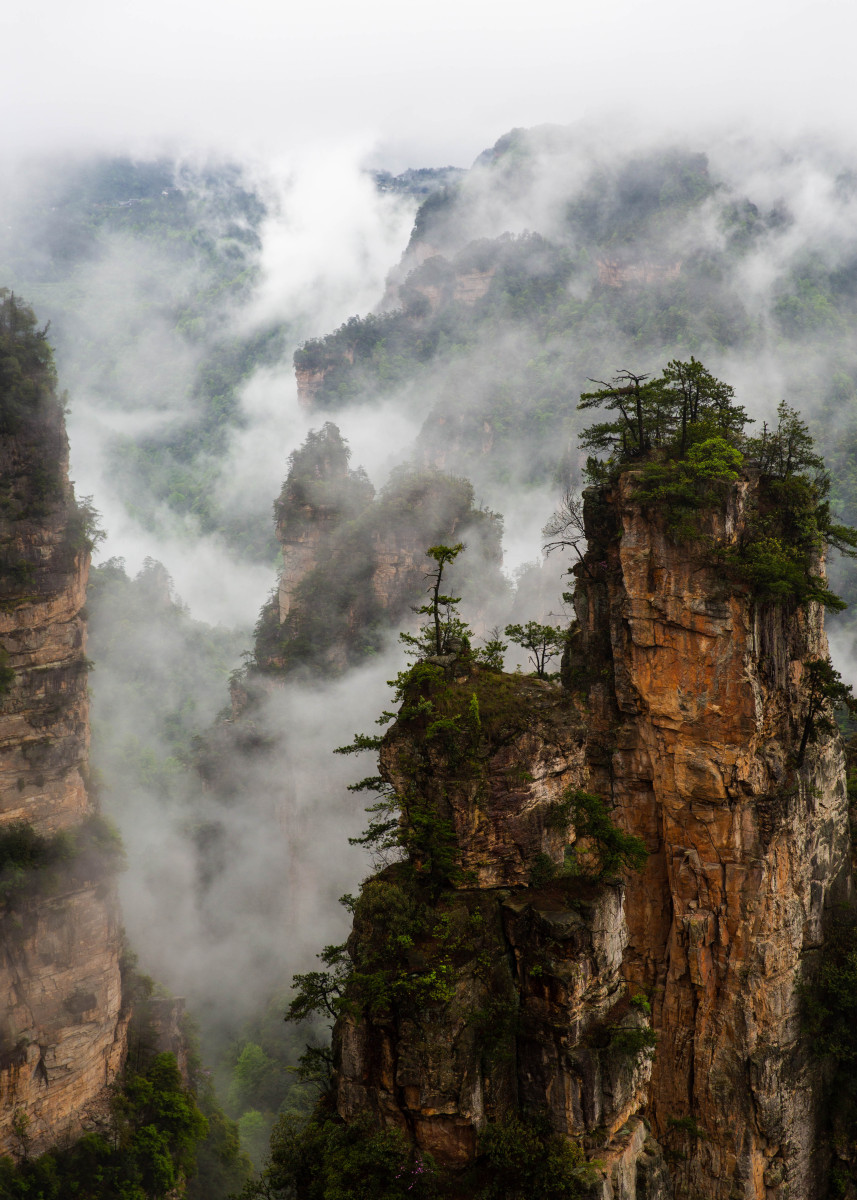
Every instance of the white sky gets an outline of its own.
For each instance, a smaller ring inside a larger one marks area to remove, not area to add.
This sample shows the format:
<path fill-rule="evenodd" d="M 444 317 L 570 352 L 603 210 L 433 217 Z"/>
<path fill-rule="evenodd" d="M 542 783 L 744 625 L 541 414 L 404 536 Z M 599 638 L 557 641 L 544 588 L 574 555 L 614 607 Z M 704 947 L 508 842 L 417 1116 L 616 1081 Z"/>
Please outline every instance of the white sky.
<path fill-rule="evenodd" d="M 478 152 L 512 126 L 618 117 L 668 132 L 692 128 L 701 136 L 708 126 L 779 133 L 848 134 L 857 88 L 853 61 L 857 8 L 850 0 L 726 0 L 703 4 L 687 0 L 535 0 L 513 5 L 503 0 L 358 0 L 41 0 L 8 0 L 0 6 L 0 150 L 107 149 L 137 153 L 198 148 L 270 154 L 342 140 L 375 147 L 375 160 L 389 166 L 469 164 Z"/>

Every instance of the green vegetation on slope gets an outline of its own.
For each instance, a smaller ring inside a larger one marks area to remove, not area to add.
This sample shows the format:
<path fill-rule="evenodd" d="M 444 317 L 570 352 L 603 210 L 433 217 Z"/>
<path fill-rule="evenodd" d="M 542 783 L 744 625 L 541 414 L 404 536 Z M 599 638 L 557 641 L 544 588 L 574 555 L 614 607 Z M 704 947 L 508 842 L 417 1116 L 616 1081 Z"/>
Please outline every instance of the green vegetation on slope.
<path fill-rule="evenodd" d="M 693 357 L 687 364 L 674 360 L 655 378 L 624 371 L 612 381 L 581 396 L 580 409 L 603 408 L 609 419 L 596 422 L 581 433 L 581 446 L 607 457 L 589 457 L 586 470 L 590 481 L 611 487 L 624 472 L 632 472 L 634 494 L 645 506 L 666 512 L 669 527 L 678 538 L 698 542 L 699 552 L 719 561 L 735 579 L 747 584 L 761 602 L 819 603 L 835 611 L 845 608 L 845 602 L 828 588 L 823 572 L 823 557 L 829 546 L 849 557 L 857 557 L 857 531 L 836 521 L 830 508 L 830 479 L 804 420 L 784 402 L 779 405 L 777 426 L 752 437 L 746 432 L 749 416 L 734 400 L 734 390 L 714 377 Z M 730 485 L 742 477 L 759 481 L 748 497 L 737 539 L 713 540 L 699 523 L 711 506 L 725 503 Z"/>
<path fill-rule="evenodd" d="M 267 562 L 275 550 L 267 529 L 221 505 L 221 464 L 231 436 L 243 423 L 237 393 L 258 368 L 280 362 L 293 336 L 281 322 L 238 333 L 234 317 L 249 304 L 259 274 L 260 228 L 266 209 L 235 167 L 227 164 L 195 171 L 167 161 L 134 163 L 126 159 L 102 159 L 56 166 L 29 190 L 27 207 L 10 204 L 0 234 L 0 279 L 25 292 L 50 319 L 61 373 L 71 391 L 73 403 L 84 399 L 105 409 L 160 414 L 158 432 L 114 436 L 108 449 L 117 486 L 130 512 L 153 530 L 159 525 L 164 504 L 178 516 L 193 518 L 202 532 L 220 532 L 237 551 Z"/>
<path fill-rule="evenodd" d="M 10 1158 L 0 1159 L 0 1196 L 5 1200 L 65 1200 L 72 1196 L 87 1200 L 164 1200 L 193 1171 L 196 1145 L 208 1132 L 207 1123 L 183 1084 L 173 1055 L 164 1054 L 156 1056 L 141 1073 L 130 1073 L 113 1101 L 109 1136 L 90 1132 L 66 1150 L 59 1150 L 31 1159 L 27 1153 L 27 1122 L 19 1122 L 20 1159 L 16 1166 Z"/>

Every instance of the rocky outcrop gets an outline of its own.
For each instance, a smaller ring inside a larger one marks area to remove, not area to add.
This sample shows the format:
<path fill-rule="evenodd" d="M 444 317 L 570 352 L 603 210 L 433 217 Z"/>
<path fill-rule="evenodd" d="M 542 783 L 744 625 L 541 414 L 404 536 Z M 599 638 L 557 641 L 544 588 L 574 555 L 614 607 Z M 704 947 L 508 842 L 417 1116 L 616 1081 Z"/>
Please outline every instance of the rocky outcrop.
<path fill-rule="evenodd" d="M 722 503 L 706 512 L 695 540 L 675 531 L 664 509 L 642 510 L 632 469 L 585 499 L 588 552 L 576 569 L 576 618 L 563 664 L 563 687 L 473 669 L 465 650 L 427 660 L 381 748 L 380 770 L 398 800 L 410 868 L 419 878 L 436 860 L 412 832 L 435 820 L 454 846 L 459 869 L 399 970 L 407 997 L 454 965 L 446 987 L 418 1009 L 395 1001 L 340 1020 L 336 1032 L 338 1108 L 347 1122 L 368 1111 L 381 1124 L 397 1125 L 447 1167 L 461 1168 L 475 1159 L 480 1129 L 511 1114 L 546 1111 L 554 1130 L 580 1141 L 602 1166 L 593 1196 L 646 1200 L 820 1200 L 828 1193 L 823 1101 L 826 1069 L 801 1033 L 800 988 L 818 954 L 832 905 L 850 896 L 850 844 L 840 736 L 819 727 L 804 756 L 799 754 L 808 711 L 806 664 L 828 654 L 819 605 L 759 601 L 711 549 L 733 544 L 760 500 L 753 474 L 725 487 Z M 592 846 L 574 827 L 578 804 L 604 797 L 616 825 L 646 844 L 645 868 L 615 878 L 583 869 Z M 369 883 L 357 908 L 349 949 L 359 978 L 385 919 Z"/>
<path fill-rule="evenodd" d="M 450 774 L 450 746 L 438 737 L 422 742 L 409 722 L 399 721 L 386 736 L 380 758 L 380 771 L 399 795 L 406 815 L 415 800 L 451 819 L 463 875 L 482 888 L 527 885 L 538 855 L 545 855 L 558 867 L 574 832 L 569 819 L 551 821 L 552 814 L 558 813 L 565 788 L 581 786 L 585 771 L 584 732 L 577 710 L 567 703 L 557 685 L 545 681 L 494 674 L 462 667 L 462 676 L 451 685 L 462 704 L 475 694 L 481 716 L 477 766 Z"/>
<path fill-rule="evenodd" d="M 644 1005 L 633 1005 L 621 970 L 628 937 L 623 884 L 561 874 L 567 846 L 576 840 L 564 794 L 585 782 L 585 723 L 558 684 L 479 670 L 463 660 L 446 668 L 448 682 L 425 686 L 406 701 L 417 715 L 428 701 L 439 704 L 458 731 L 453 739 L 428 733 L 423 714 L 399 720 L 385 738 L 379 769 L 398 796 L 406 826 L 417 827 L 422 812 L 448 824 L 458 852 L 459 873 L 401 967 L 406 1000 L 339 1020 L 335 1034 L 337 1108 L 348 1123 L 367 1113 L 381 1124 L 400 1128 L 441 1165 L 454 1171 L 472 1164 L 484 1126 L 526 1113 L 547 1112 L 553 1130 L 581 1141 L 598 1164 L 594 1195 L 625 1200 L 671 1196 L 660 1152 L 641 1117 L 653 1063 L 634 1035 L 649 1025 Z M 348 949 L 359 971 L 386 920 L 384 897 L 397 884 L 395 867 L 365 886 Z M 410 856 L 418 872 L 424 867 L 418 848 Z M 387 898 L 386 906 L 399 912 L 402 902 Z"/>
<path fill-rule="evenodd" d="M 335 352 L 325 356 L 322 361 L 311 365 L 303 365 L 296 362 L 295 374 L 297 397 L 301 407 L 308 411 L 314 410 L 318 405 L 319 398 L 323 395 L 325 380 L 330 374 L 343 367 L 352 366 L 354 362 L 354 346 L 347 345 L 342 347 L 337 347 Z"/>
<path fill-rule="evenodd" d="M 598 280 L 604 287 L 621 288 L 628 284 L 650 285 L 675 280 L 680 276 L 682 265 L 681 261 L 662 263 L 641 260 L 629 261 L 615 258 L 597 258 Z"/>
<path fill-rule="evenodd" d="M 416 268 L 409 273 L 393 294 L 396 301 L 408 313 L 417 318 L 436 313 L 446 306 L 460 304 L 470 307 L 487 295 L 496 272 L 496 266 L 474 267 L 469 264 L 459 265 L 441 256 L 427 258 Z M 389 282 L 386 300 L 391 297 Z"/>
<path fill-rule="evenodd" d="M 379 649 L 391 629 L 413 623 L 412 607 L 420 602 L 425 591 L 426 549 L 433 544 L 465 538 L 474 567 L 464 585 L 477 612 L 491 594 L 500 592 L 500 526 L 494 515 L 475 508 L 471 484 L 431 469 L 398 469 L 378 496 L 363 472 L 349 467 L 349 451 L 336 426 L 330 423 L 310 434 L 304 446 L 291 457 L 289 474 L 275 508 L 283 561 L 277 592 L 263 611 L 256 633 L 255 664 L 270 677 L 298 666 L 310 666 L 328 675 L 338 673 Z M 243 683 L 233 685 L 233 702 L 241 710 Z"/>
<path fill-rule="evenodd" d="M 29 384 L 0 393 L 0 712 L 0 930 L 0 1153 L 21 1150 L 22 1136 L 35 1152 L 81 1129 L 122 1066 L 126 1049 L 127 1014 L 123 1012 L 120 972 L 120 924 L 115 888 L 101 852 L 110 835 L 98 825 L 87 783 L 89 737 L 84 602 L 89 563 L 88 509 L 75 504 L 67 476 L 68 455 L 61 405 L 55 394 L 48 352 L 27 314 L 14 300 L 3 302 L 4 333 L 12 342 Z M 22 855 L 17 835 L 29 838 L 34 859 Z"/>
<path fill-rule="evenodd" d="M 627 882 L 625 909 L 629 939 L 622 971 L 629 982 L 651 994 L 658 1045 L 647 1106 L 654 1132 L 672 1151 L 676 1193 L 691 1200 L 773 1200 L 778 1197 L 807 1200 L 824 1194 L 824 1165 L 819 1149 L 821 1071 L 800 1034 L 797 990 L 805 960 L 820 945 L 825 907 L 847 894 L 849 844 L 842 754 L 838 736 L 820 737 L 800 769 L 794 765 L 806 708 L 801 682 L 805 661 L 827 654 L 820 608 L 755 603 L 746 588 L 728 580 L 704 551 L 707 541 L 676 541 L 662 513 L 644 512 L 634 498 L 634 473 L 626 472 L 612 491 L 588 493 L 585 515 L 590 550 L 577 572 L 575 604 L 579 621 L 564 668 L 565 680 L 589 705 L 588 774 L 592 788 L 611 799 L 623 828 L 644 838 L 650 855 L 644 874 Z M 736 538 L 756 484 L 745 479 L 732 485 L 727 505 L 711 514 L 709 534 L 723 543 Z"/>

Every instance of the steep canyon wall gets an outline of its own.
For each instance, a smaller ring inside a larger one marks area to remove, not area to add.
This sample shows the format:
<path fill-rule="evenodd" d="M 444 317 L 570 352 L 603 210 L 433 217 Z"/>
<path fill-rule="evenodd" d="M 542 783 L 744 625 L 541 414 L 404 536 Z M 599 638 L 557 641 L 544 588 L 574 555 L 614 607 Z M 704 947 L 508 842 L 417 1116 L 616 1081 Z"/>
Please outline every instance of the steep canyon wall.
<path fill-rule="evenodd" d="M 89 565 L 88 513 L 76 505 L 68 479 L 68 455 L 62 410 L 47 377 L 43 394 L 17 413 L 4 392 L 3 430 L 0 438 L 0 630 L 2 685 L 0 689 L 0 922 L 0 1152 L 39 1151 L 97 1118 L 100 1104 L 125 1059 L 128 1016 L 123 1010 L 120 970 L 120 920 L 115 888 L 102 851 L 111 838 L 96 815 L 88 774 L 89 731 L 84 603 Z"/>
<path fill-rule="evenodd" d="M 647 1107 L 656 1135 L 674 1150 L 677 1194 L 726 1200 L 787 1196 L 810 1200 L 823 1190 L 824 1164 L 819 1149 L 821 1070 L 801 1036 L 797 987 L 805 957 L 822 941 L 825 908 L 847 897 L 849 841 L 842 751 L 838 736 L 820 737 L 801 768 L 794 766 L 806 705 L 801 682 L 805 662 L 827 655 L 820 605 L 757 604 L 706 557 L 707 540 L 676 542 L 663 515 L 644 511 L 634 499 L 634 475 L 628 472 L 610 493 L 589 493 L 585 517 L 590 550 L 577 572 L 575 603 L 579 621 L 565 666 L 566 681 L 585 698 L 589 710 L 588 773 L 592 788 L 613 799 L 621 825 L 644 839 L 650 854 L 643 874 L 628 879 L 626 905 L 629 940 L 623 970 L 628 980 L 651 991 L 659 1040 Z M 735 483 L 725 509 L 712 512 L 708 535 L 723 543 L 737 536 L 754 482 Z M 690 1116 L 699 1128 L 688 1135 L 676 1123 Z"/>

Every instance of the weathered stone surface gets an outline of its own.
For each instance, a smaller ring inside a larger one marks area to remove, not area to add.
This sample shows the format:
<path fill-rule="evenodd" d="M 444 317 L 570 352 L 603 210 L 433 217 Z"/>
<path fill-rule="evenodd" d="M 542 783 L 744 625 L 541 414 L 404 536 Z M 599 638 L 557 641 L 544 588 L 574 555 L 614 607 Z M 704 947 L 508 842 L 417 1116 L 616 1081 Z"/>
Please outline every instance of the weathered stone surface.
<path fill-rule="evenodd" d="M 672 1200 L 673 1191 L 660 1148 L 651 1136 L 643 1119 L 632 1116 L 607 1147 L 601 1150 L 598 1156 L 602 1166 L 602 1177 L 589 1193 L 590 1200 Z"/>
<path fill-rule="evenodd" d="M 426 736 L 424 722 L 400 719 L 385 738 L 380 769 L 398 792 L 406 815 L 415 795 L 443 818 L 451 818 L 461 856 L 462 878 L 441 904 L 447 921 L 469 932 L 467 946 L 455 950 L 453 996 L 415 1012 L 393 1004 L 386 1015 L 340 1018 L 334 1037 L 338 1110 L 347 1122 L 368 1111 L 380 1124 L 398 1126 L 442 1164 L 456 1169 L 473 1161 L 483 1125 L 525 1112 L 546 1112 L 556 1131 L 585 1142 L 595 1159 L 606 1161 L 603 1196 L 636 1199 L 636 1156 L 644 1157 L 645 1132 L 629 1140 L 626 1125 L 644 1105 L 652 1066 L 646 1053 L 624 1054 L 611 1047 L 612 1029 L 649 1023 L 644 1013 L 630 1007 L 622 967 L 627 941 L 623 885 L 563 877 L 536 887 L 528 886 L 534 867 L 547 861 L 558 867 L 575 835 L 567 817 L 557 824 L 555 813 L 566 786 L 578 787 L 583 779 L 583 727 L 578 712 L 557 685 L 518 676 L 500 676 L 459 665 L 450 667 L 451 683 L 444 694 L 453 711 L 463 711 L 475 695 L 481 717 L 478 736 L 464 749 Z M 437 947 L 430 938 L 410 952 L 410 965 L 417 973 L 437 969 Z M 356 960 L 373 934 L 358 911 L 349 947 Z M 651 1185 L 648 1197 L 666 1200 L 670 1191 Z"/>
<path fill-rule="evenodd" d="M 28 1132 L 33 1150 L 42 1149 L 85 1125 L 88 1109 L 120 1072 L 126 1051 L 127 1015 L 122 1012 L 121 984 L 117 956 L 121 933 L 114 889 L 95 883 L 30 903 L 24 911 L 3 920 L 3 952 L 0 961 L 0 1012 L 2 1016 L 2 1055 L 0 1059 L 0 1147 L 5 1153 L 19 1149 L 11 1127 L 17 1113 L 30 1118 Z"/>
<path fill-rule="evenodd" d="M 557 684 L 530 678 L 514 678 L 463 666 L 464 675 L 453 681 L 450 691 L 462 712 L 473 695 L 477 696 L 482 723 L 476 756 L 451 771 L 443 739 L 428 740 L 418 735 L 407 722 L 398 722 L 386 736 L 380 757 L 380 772 L 395 787 L 407 811 L 413 791 L 439 813 L 452 819 L 465 879 L 485 888 L 527 884 L 538 857 L 545 854 L 556 866 L 562 864 L 565 848 L 575 837 L 568 817 L 562 825 L 550 820 L 566 788 L 581 786 L 585 769 L 585 730 L 578 712 Z"/>
<path fill-rule="evenodd" d="M 641 1014 L 617 1012 L 627 991 L 620 969 L 627 938 L 624 916 L 623 891 L 620 885 L 574 885 L 562 883 L 536 893 L 518 893 L 503 904 L 504 930 L 515 959 L 519 1002 L 517 1050 L 520 1101 L 527 1111 L 547 1110 L 556 1130 L 578 1138 L 597 1127 L 610 1136 L 644 1104 L 652 1064 L 647 1055 L 626 1056 L 611 1050 L 606 1032 L 613 1024 L 649 1024 Z"/>
<path fill-rule="evenodd" d="M 94 810 L 86 786 L 89 737 L 84 603 L 89 561 L 67 477 L 67 451 L 60 404 L 46 402 L 40 419 L 25 424 L 20 436 L 0 438 L 0 477 L 8 491 L 0 523 L 0 644 L 15 675 L 8 691 L 0 696 L 0 833 L 14 822 L 26 822 L 41 836 L 77 828 Z M 115 887 L 87 860 L 70 871 L 57 868 L 43 884 L 3 900 L 0 910 L 0 1153 L 21 1149 L 11 1127 L 16 1116 L 28 1118 L 29 1148 L 37 1152 L 85 1126 L 123 1064 L 129 1015 L 123 1011 L 119 962 L 121 932 Z"/>
<path fill-rule="evenodd" d="M 827 653 L 820 611 L 758 606 L 709 563 L 694 544 L 675 544 L 658 514 L 643 513 L 633 498 L 633 475 L 624 475 L 615 493 L 590 495 L 586 515 L 590 546 L 585 567 L 579 568 L 575 603 L 580 625 L 563 670 L 567 683 L 587 694 L 590 711 L 589 768 L 593 789 L 613 798 L 621 825 L 645 839 L 650 855 L 644 875 L 628 880 L 626 902 L 629 941 L 624 970 L 630 980 L 651 990 L 659 1040 L 648 1106 L 656 1135 L 683 1156 L 672 1167 L 677 1195 L 732 1200 L 790 1195 L 808 1200 L 818 1195 L 823 1175 L 816 1167 L 819 1074 L 799 1036 L 797 993 L 802 954 L 820 941 L 824 907 L 847 890 L 848 833 L 842 756 L 838 738 L 828 737 L 813 748 L 800 771 L 792 765 L 802 726 L 801 663 Z M 751 482 L 736 483 L 725 511 L 712 515 L 712 534 L 722 539 L 736 535 Z M 672 1121 L 693 1116 L 703 1136 L 684 1134 Z"/>
<path fill-rule="evenodd" d="M 378 497 L 365 475 L 348 467 L 348 450 L 335 426 L 328 424 L 295 455 L 277 505 L 277 533 L 284 559 L 276 597 L 263 609 L 256 641 L 256 662 L 263 672 L 278 672 L 301 663 L 327 674 L 337 674 L 365 656 L 367 644 L 380 645 L 380 631 L 399 625 L 414 628 L 414 610 L 426 595 L 427 547 L 443 542 L 453 543 L 466 538 L 481 567 L 470 576 L 470 599 L 478 617 L 495 584 L 500 586 L 500 526 L 492 517 L 475 508 L 470 484 L 432 469 L 398 471 Z M 237 689 L 233 698 L 239 711 L 243 701 Z"/>
<path fill-rule="evenodd" d="M 458 904 L 486 906 L 483 939 L 458 967 L 454 1004 L 410 1021 L 341 1023 L 339 1103 L 344 1117 L 366 1109 L 408 1131 L 443 1162 L 462 1165 L 473 1156 L 480 1125 L 514 1111 L 547 1110 L 556 1130 L 581 1139 L 604 1166 L 594 1196 L 627 1200 L 820 1200 L 826 1188 L 821 1106 L 822 1072 L 801 1035 L 797 996 L 804 957 L 821 943 L 825 910 L 850 893 L 849 844 L 842 752 L 837 736 L 823 735 L 795 765 L 806 709 L 802 678 L 806 661 L 827 655 L 821 610 L 758 605 L 705 556 L 705 543 L 677 543 L 661 515 L 641 512 L 628 474 L 612 493 L 593 493 L 587 500 L 588 555 L 577 571 L 576 626 L 563 666 L 563 682 L 581 709 L 549 683 L 483 677 L 466 664 L 439 662 L 446 683 L 443 714 L 455 731 L 446 739 L 420 715 L 400 719 L 384 740 L 380 770 L 399 795 L 406 822 L 421 804 L 451 824 L 461 856 Z M 610 797 L 618 824 L 643 839 L 650 854 L 644 871 L 616 884 L 531 886 L 540 863 L 558 866 L 576 833 L 558 802 L 569 785 Z M 502 1043 L 514 1072 L 486 1073 L 475 1012 L 485 1011 L 494 997 L 514 1008 L 515 1022 Z M 707 533 L 721 541 L 738 536 L 755 482 L 737 481 L 722 511 L 710 513 Z M 621 1057 L 629 1028 L 647 1021 L 644 1003 L 628 1007 L 639 991 L 650 997 L 658 1053 Z M 471 697 L 482 723 L 465 726 L 466 703 Z M 489 977 L 476 970 L 486 953 L 497 970 Z"/>
<path fill-rule="evenodd" d="M 501 1120 L 520 1111 L 547 1112 L 556 1131 L 580 1139 L 596 1129 L 600 1136 L 592 1157 L 602 1160 L 604 1145 L 631 1162 L 623 1133 L 618 1148 L 613 1139 L 644 1102 L 652 1062 L 644 1055 L 628 1057 L 610 1049 L 606 1037 L 612 1014 L 627 991 L 620 972 L 625 937 L 621 886 L 592 887 L 584 897 L 563 883 L 535 891 L 492 889 L 458 892 L 452 906 L 467 915 L 481 914 L 471 946 L 456 961 L 454 996 L 447 1002 L 372 1018 L 345 1016 L 336 1024 L 337 1108 L 346 1122 L 370 1112 L 379 1123 L 411 1132 L 418 1146 L 446 1166 L 465 1166 L 475 1158 L 479 1130 L 490 1120 Z M 432 969 L 428 956 L 419 969 Z M 647 1019 L 634 1013 L 634 1023 Z"/>

